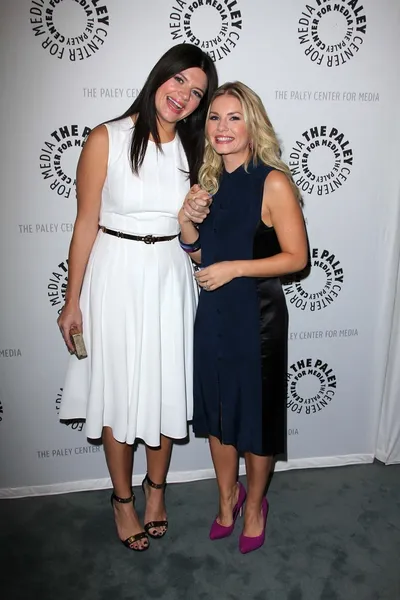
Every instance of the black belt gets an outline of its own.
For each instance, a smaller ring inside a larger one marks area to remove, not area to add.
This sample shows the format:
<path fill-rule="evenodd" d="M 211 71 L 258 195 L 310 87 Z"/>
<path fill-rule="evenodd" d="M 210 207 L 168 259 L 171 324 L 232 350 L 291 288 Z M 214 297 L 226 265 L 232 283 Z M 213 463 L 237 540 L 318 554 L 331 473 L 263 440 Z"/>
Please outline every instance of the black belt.
<path fill-rule="evenodd" d="M 109 229 L 102 226 L 100 228 L 103 232 L 117 237 L 131 240 L 144 242 L 146 244 L 153 244 L 157 242 L 168 241 L 172 240 L 178 236 L 178 234 L 167 236 L 152 236 L 154 235 L 138 236 L 129 234 Z"/>

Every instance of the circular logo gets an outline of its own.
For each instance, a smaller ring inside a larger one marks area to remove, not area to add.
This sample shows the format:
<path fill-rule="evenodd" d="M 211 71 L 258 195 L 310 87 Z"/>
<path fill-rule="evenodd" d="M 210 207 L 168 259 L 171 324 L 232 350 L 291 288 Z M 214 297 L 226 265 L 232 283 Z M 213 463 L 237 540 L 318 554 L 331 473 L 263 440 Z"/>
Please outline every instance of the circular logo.
<path fill-rule="evenodd" d="M 320 196 L 330 194 L 342 187 L 349 177 L 353 163 L 353 152 L 348 141 L 343 133 L 336 128 L 324 125 L 312 127 L 305 131 L 300 139 L 296 141 L 291 150 L 288 163 L 291 170 L 294 181 L 302 192 L 310 194 L 315 193 Z"/>
<path fill-rule="evenodd" d="M 340 262 L 335 255 L 326 249 L 321 250 L 317 248 L 313 248 L 311 252 L 311 269 L 310 274 L 307 278 L 285 284 L 283 288 L 286 296 L 291 305 L 300 310 L 314 312 L 322 310 L 334 302 L 342 290 L 344 277 L 343 269 Z"/>
<path fill-rule="evenodd" d="M 57 270 L 53 271 L 48 284 L 48 296 L 51 306 L 59 306 L 58 313 L 60 314 L 65 301 L 65 296 L 68 279 L 68 260 L 59 264 Z"/>
<path fill-rule="evenodd" d="M 92 56 L 102 47 L 108 34 L 109 26 L 109 16 L 107 7 L 102 0 L 32 0 L 30 11 L 30 23 L 35 37 L 39 37 L 42 46 L 50 55 L 60 59 L 64 59 L 74 62 L 83 60 Z"/>
<path fill-rule="evenodd" d="M 83 430 L 84 422 L 81 420 L 76 420 L 72 421 L 64 421 L 61 423 L 67 426 L 76 431 L 81 431 Z M 61 407 L 62 397 L 63 388 L 60 388 L 60 389 L 57 395 L 55 405 L 56 403 L 56 411 L 57 415 L 59 415 L 60 407 Z"/>
<path fill-rule="evenodd" d="M 293 413 L 310 415 L 317 413 L 324 409 L 332 400 L 336 392 L 337 380 L 332 368 L 327 363 L 320 359 L 311 358 L 307 358 L 297 361 L 289 367 L 288 374 L 288 395 L 287 406 Z"/>
<path fill-rule="evenodd" d="M 169 27 L 173 41 L 180 43 L 190 43 L 198 46 L 204 51 L 209 54 L 213 61 L 221 60 L 226 56 L 230 54 L 240 40 L 243 22 L 238 0 L 198 0 L 190 2 L 179 0 L 174 0 L 169 17 Z"/>
<path fill-rule="evenodd" d="M 40 169 L 43 179 L 48 182 L 50 189 L 54 191 L 58 196 L 65 198 L 69 198 L 72 190 L 76 183 L 74 174 L 80 153 L 91 130 L 88 126 L 80 127 L 77 125 L 65 125 L 52 132 L 49 137 L 50 141 L 45 141 L 40 151 L 39 162 Z"/>
<path fill-rule="evenodd" d="M 315 0 L 306 4 L 298 22 L 298 38 L 305 55 L 315 64 L 330 67 L 340 66 L 348 62 L 358 53 L 366 35 L 367 23 L 364 8 L 359 0 Z"/>

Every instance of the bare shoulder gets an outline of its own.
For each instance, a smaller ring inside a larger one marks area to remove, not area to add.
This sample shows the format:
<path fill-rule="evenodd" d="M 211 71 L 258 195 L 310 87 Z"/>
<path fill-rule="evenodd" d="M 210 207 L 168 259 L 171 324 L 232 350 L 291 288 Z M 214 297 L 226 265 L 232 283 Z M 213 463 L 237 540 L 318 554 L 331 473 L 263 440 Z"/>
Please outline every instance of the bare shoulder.
<path fill-rule="evenodd" d="M 105 125 L 99 125 L 92 130 L 89 134 L 83 148 L 80 159 L 80 163 L 84 162 L 85 163 L 94 161 L 101 165 L 108 160 L 108 150 L 109 146 L 108 133 L 107 129 Z"/>
<path fill-rule="evenodd" d="M 90 143 L 90 145 L 97 145 L 104 146 L 104 145 L 108 147 L 108 133 L 106 125 L 102 124 L 92 129 L 88 136 L 87 141 L 86 139 L 86 144 Z"/>
<path fill-rule="evenodd" d="M 287 176 L 283 172 L 273 169 L 267 176 L 264 183 L 264 194 L 267 194 L 271 196 L 279 195 L 283 194 L 284 195 L 288 194 L 293 195 L 293 190 Z"/>
<path fill-rule="evenodd" d="M 263 204 L 264 209 L 272 212 L 277 209 L 287 208 L 296 210 L 300 208 L 299 202 L 292 185 L 285 173 L 278 170 L 272 170 L 267 176 L 264 183 Z"/>
<path fill-rule="evenodd" d="M 101 187 L 105 180 L 107 172 L 108 158 L 108 150 L 109 146 L 107 129 L 105 125 L 99 125 L 90 132 L 82 150 L 77 167 L 77 188 L 78 196 L 82 194 L 82 191 L 88 184 L 90 189 Z"/>

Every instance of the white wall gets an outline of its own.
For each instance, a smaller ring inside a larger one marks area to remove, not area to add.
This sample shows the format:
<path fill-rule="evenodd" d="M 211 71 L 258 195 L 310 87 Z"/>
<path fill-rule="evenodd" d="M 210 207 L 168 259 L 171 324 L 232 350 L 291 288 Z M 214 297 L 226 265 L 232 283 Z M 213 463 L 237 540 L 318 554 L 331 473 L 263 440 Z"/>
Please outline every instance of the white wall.
<path fill-rule="evenodd" d="M 1 174 L 0 267 L 1 271 L 0 358 L 0 496 L 13 496 L 109 486 L 102 448 L 88 445 L 83 428 L 74 429 L 58 422 L 57 411 L 68 357 L 56 324 L 66 278 L 66 258 L 75 214 L 74 171 L 86 129 L 123 112 L 132 102 L 154 62 L 174 43 L 185 41 L 202 44 L 215 58 L 221 82 L 238 78 L 255 89 L 263 99 L 297 181 L 304 191 L 305 209 L 314 263 L 309 279 L 286 288 L 290 317 L 290 338 L 288 414 L 289 463 L 280 463 L 279 468 L 331 465 L 373 460 L 379 398 L 374 392 L 376 372 L 382 373 L 381 357 L 372 351 L 381 343 L 375 317 L 384 304 L 382 288 L 388 236 L 394 233 L 399 173 L 390 168 L 399 154 L 393 123 L 397 118 L 399 35 L 399 6 L 397 0 L 307 0 L 224 0 L 188 2 L 168 0 L 3 0 L 0 27 L 2 161 Z M 175 447 L 169 480 L 185 480 L 212 475 L 207 444 L 191 437 L 190 444 Z M 136 474 L 145 472 L 142 448 L 137 452 Z M 191 29 L 193 39 L 188 39 L 184 27 Z"/>

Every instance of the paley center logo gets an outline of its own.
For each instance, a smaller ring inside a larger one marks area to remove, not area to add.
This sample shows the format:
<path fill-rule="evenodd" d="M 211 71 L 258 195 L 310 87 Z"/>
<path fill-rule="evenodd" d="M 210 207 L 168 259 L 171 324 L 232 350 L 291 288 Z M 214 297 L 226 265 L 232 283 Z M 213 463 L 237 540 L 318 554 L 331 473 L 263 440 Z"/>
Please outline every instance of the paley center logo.
<path fill-rule="evenodd" d="M 291 282 L 283 286 L 284 291 L 288 301 L 291 305 L 300 310 L 314 312 L 322 310 L 334 302 L 337 298 L 342 290 L 344 279 L 344 274 L 342 266 L 336 255 L 327 249 L 313 248 L 311 251 L 311 269 L 310 274 L 307 278 L 297 281 Z"/>
<path fill-rule="evenodd" d="M 225 56 L 229 55 L 239 42 L 242 30 L 243 22 L 239 0 L 200 0 L 192 1 L 174 0 L 169 17 L 169 26 L 172 39 L 178 43 L 190 43 L 198 46 L 209 55 L 215 61 L 222 60 Z"/>
<path fill-rule="evenodd" d="M 78 431 L 82 431 L 84 425 L 83 421 L 69 421 L 67 422 L 63 422 L 63 424 L 69 427 L 73 430 Z M 56 411 L 57 415 L 59 415 L 62 399 L 63 388 L 60 388 L 59 392 L 57 393 L 56 402 L 55 400 Z"/>
<path fill-rule="evenodd" d="M 345 134 L 336 127 L 324 125 L 318 125 L 306 130 L 294 144 L 290 152 L 288 163 L 294 180 L 301 192 L 309 194 L 315 193 L 320 196 L 333 193 L 345 183 L 350 175 L 353 164 L 353 151 Z"/>
<path fill-rule="evenodd" d="M 65 300 L 66 289 L 68 280 L 68 260 L 65 260 L 65 262 L 61 262 L 57 267 L 52 273 L 49 279 L 48 286 L 47 285 L 48 293 L 47 291 L 50 304 L 54 307 L 58 307 L 58 313 L 60 314 L 64 304 Z"/>
<path fill-rule="evenodd" d="M 312 358 L 308 357 L 297 361 L 289 366 L 287 378 L 288 384 L 288 391 L 287 406 L 293 413 L 308 415 L 318 413 L 330 404 L 335 395 L 337 387 L 337 379 L 333 370 L 326 361 L 316 358 Z"/>
<path fill-rule="evenodd" d="M 52 56 L 73 62 L 83 60 L 91 57 L 102 47 L 108 35 L 109 29 L 109 14 L 108 9 L 103 0 L 31 0 L 30 23 L 35 37 L 39 37 L 43 48 Z"/>
<path fill-rule="evenodd" d="M 298 22 L 298 38 L 305 55 L 315 64 L 330 67 L 340 66 L 351 60 L 359 51 L 364 41 L 367 28 L 367 20 L 361 0 L 315 0 L 305 5 Z"/>
<path fill-rule="evenodd" d="M 49 187 L 60 197 L 69 198 L 72 190 L 76 183 L 74 174 L 79 155 L 91 130 L 89 127 L 73 124 L 62 126 L 52 132 L 42 146 L 40 151 L 39 162 L 40 169 L 43 179 L 49 183 Z"/>

